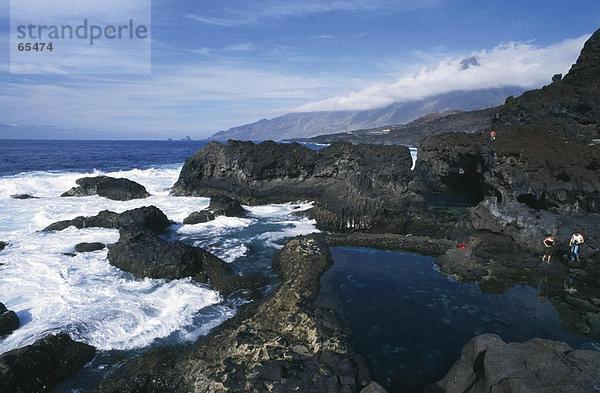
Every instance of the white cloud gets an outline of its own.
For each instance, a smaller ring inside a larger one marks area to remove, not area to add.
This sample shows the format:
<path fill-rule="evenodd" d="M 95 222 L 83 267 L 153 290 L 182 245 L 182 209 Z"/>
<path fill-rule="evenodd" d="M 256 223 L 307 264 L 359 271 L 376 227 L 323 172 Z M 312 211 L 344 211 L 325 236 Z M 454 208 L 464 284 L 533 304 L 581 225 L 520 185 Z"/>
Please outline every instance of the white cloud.
<path fill-rule="evenodd" d="M 225 27 L 236 27 L 258 22 L 267 19 L 278 19 L 293 16 L 300 16 L 338 11 L 354 12 L 359 11 L 383 11 L 387 13 L 404 12 L 436 5 L 446 0 L 301 0 L 240 0 L 227 2 L 227 7 L 219 15 L 191 14 L 186 16 L 202 23 Z"/>
<path fill-rule="evenodd" d="M 527 88 L 538 87 L 548 82 L 554 73 L 566 73 L 577 58 L 580 51 L 588 35 L 543 47 L 530 44 L 513 42 L 500 45 L 490 50 L 483 50 L 464 55 L 444 59 L 433 67 L 423 68 L 416 72 L 402 75 L 391 82 L 379 82 L 362 89 L 323 100 L 313 102 L 300 106 L 296 111 L 355 110 L 382 107 L 391 103 L 422 99 L 429 96 L 457 90 L 472 90 L 503 86 L 521 86 Z M 479 65 L 461 69 L 461 63 L 468 57 L 478 58 Z"/>
<path fill-rule="evenodd" d="M 231 45 L 226 47 L 225 50 L 234 51 L 252 51 L 256 49 L 255 45 L 251 43 L 241 43 L 239 44 Z"/>

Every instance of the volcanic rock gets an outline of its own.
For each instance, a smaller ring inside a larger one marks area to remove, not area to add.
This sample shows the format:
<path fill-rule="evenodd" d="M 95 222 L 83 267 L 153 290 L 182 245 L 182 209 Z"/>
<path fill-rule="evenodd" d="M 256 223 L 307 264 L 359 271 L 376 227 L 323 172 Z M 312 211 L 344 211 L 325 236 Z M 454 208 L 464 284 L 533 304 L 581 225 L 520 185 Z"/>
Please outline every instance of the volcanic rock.
<path fill-rule="evenodd" d="M 37 341 L 33 344 L 25 347 L 16 349 L 0 355 L 0 391 L 4 393 L 15 393 L 46 392 L 51 391 L 52 387 L 62 380 L 72 375 L 93 358 L 95 354 L 95 348 L 89 345 L 74 341 L 66 334 L 62 333 L 57 335 L 51 335 Z"/>
<path fill-rule="evenodd" d="M 191 213 L 183 222 L 184 224 L 189 225 L 197 224 L 214 220 L 217 216 L 240 217 L 245 216 L 246 212 L 238 201 L 229 197 L 222 195 L 217 195 L 211 198 L 209 207 L 198 212 Z"/>
<path fill-rule="evenodd" d="M 481 393 L 485 392 L 510 393 L 545 393 L 554 392 L 577 393 L 591 393 L 597 390 L 595 386 L 600 379 L 600 351 L 575 350 L 564 343 L 541 339 L 535 339 L 522 343 L 506 343 L 495 335 L 482 335 L 471 340 L 464 348 L 461 357 L 442 380 L 426 388 L 425 392 L 432 393 L 442 392 L 449 393 Z"/>
<path fill-rule="evenodd" d="M 226 145 L 212 142 L 186 161 L 179 178 L 173 189 L 173 195 L 201 196 L 206 195 L 224 195 L 236 198 L 247 205 L 308 200 L 316 201 L 318 205 L 319 224 L 326 229 L 343 230 L 378 230 L 401 225 L 406 221 L 411 204 L 407 202 L 408 184 L 412 176 L 412 159 L 408 148 L 402 146 L 354 145 L 347 143 L 338 143 L 317 152 L 297 144 L 280 144 L 270 141 L 257 144 L 250 142 L 229 141 Z"/>
<path fill-rule="evenodd" d="M 72 226 L 79 229 L 91 227 L 97 227 L 117 229 L 134 226 L 144 228 L 155 232 L 159 232 L 168 228 L 171 224 L 168 219 L 161 210 L 153 206 L 142 207 L 126 211 L 121 214 L 109 211 L 101 211 L 97 216 L 85 217 L 81 216 L 71 220 L 60 221 L 52 224 L 44 229 L 44 231 L 60 231 Z"/>
<path fill-rule="evenodd" d="M 210 253 L 200 248 L 191 246 L 179 241 L 168 241 L 161 238 L 154 233 L 142 229 L 128 227 L 120 230 L 120 238 L 118 242 L 109 246 L 108 259 L 111 265 L 141 278 L 176 279 L 191 277 L 202 283 L 210 283 L 212 287 L 227 295 L 237 290 L 244 289 L 256 290 L 264 283 L 256 277 L 244 277 L 236 275 L 226 263 Z"/>
<path fill-rule="evenodd" d="M 18 317 L 15 312 L 7 309 L 4 304 L 0 303 L 0 337 L 5 336 L 10 334 L 19 327 L 20 321 Z"/>
<path fill-rule="evenodd" d="M 321 239 L 314 237 L 299 237 L 287 243 L 277 256 L 274 265 L 281 276 L 282 284 L 264 300 L 243 306 L 235 317 L 218 327 L 208 337 L 199 341 L 187 351 L 157 351 L 143 355 L 125 367 L 120 374 L 104 382 L 97 391 L 102 393 L 115 392 L 131 393 L 142 391 L 150 393 L 167 391 L 178 392 L 204 392 L 208 391 L 233 392 L 356 392 L 369 383 L 368 374 L 362 362 L 352 354 L 348 339 L 331 310 L 317 307 L 313 304 L 320 290 L 320 276 L 332 263 L 328 248 Z"/>
<path fill-rule="evenodd" d="M 8 245 L 8 243 L 0 241 L 0 251 L 4 250 Z"/>
<path fill-rule="evenodd" d="M 61 195 L 63 197 L 80 197 L 96 195 L 114 200 L 123 201 L 144 198 L 150 196 L 145 187 L 133 181 L 123 178 L 116 178 L 105 176 L 98 176 L 96 177 L 87 177 L 78 179 L 76 183 L 78 186 L 71 189 Z"/>
<path fill-rule="evenodd" d="M 93 252 L 94 251 L 103 250 L 106 246 L 105 244 L 97 242 L 92 242 L 94 243 L 80 243 L 75 246 L 75 251 L 79 253 Z"/>
<path fill-rule="evenodd" d="M 33 199 L 37 199 L 39 198 L 29 194 L 16 194 L 10 196 L 11 198 L 21 200 Z"/>

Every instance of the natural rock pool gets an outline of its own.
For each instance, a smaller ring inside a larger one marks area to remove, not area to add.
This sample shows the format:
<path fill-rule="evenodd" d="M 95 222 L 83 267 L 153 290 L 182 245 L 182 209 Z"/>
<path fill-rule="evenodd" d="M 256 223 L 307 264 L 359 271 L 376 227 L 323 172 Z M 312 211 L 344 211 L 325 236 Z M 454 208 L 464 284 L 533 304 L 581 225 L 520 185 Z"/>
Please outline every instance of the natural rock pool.
<path fill-rule="evenodd" d="M 366 248 L 334 247 L 331 251 L 335 264 L 321 277 L 322 291 L 318 302 L 322 304 L 334 303 L 339 307 L 341 316 L 352 331 L 355 351 L 364 356 L 372 372 L 372 378 L 393 392 L 421 392 L 424 386 L 442 378 L 458 358 L 463 347 L 474 336 L 485 333 L 496 333 L 506 341 L 524 341 L 536 337 L 565 341 L 575 348 L 600 349 L 600 344 L 592 339 L 567 330 L 554 306 L 545 296 L 545 279 L 540 276 L 539 287 L 516 285 L 500 294 L 483 293 L 477 284 L 456 282 L 439 272 L 432 257 Z"/>

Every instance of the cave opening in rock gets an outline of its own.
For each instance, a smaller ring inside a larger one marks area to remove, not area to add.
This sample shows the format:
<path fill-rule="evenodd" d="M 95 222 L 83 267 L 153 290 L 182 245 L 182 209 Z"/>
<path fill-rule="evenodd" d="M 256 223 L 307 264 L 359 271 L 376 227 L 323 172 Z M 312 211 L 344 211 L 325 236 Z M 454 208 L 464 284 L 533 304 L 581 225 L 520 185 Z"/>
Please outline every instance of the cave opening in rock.
<path fill-rule="evenodd" d="M 463 200 L 465 204 L 475 206 L 484 199 L 484 184 L 481 173 L 480 173 L 474 168 L 463 168 L 461 167 L 444 177 L 443 181 L 454 198 L 458 197 Z"/>

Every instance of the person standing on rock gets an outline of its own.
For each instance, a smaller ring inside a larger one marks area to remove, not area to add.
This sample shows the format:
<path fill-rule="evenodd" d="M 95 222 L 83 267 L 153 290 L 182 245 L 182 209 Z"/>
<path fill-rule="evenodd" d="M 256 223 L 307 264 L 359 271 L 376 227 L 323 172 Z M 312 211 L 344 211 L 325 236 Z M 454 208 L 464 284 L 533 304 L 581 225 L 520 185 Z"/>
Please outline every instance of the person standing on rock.
<path fill-rule="evenodd" d="M 495 141 L 497 135 L 496 131 L 492 130 L 489 135 L 490 135 L 490 139 L 492 142 Z"/>
<path fill-rule="evenodd" d="M 545 251 L 544 255 L 542 259 L 542 262 L 550 263 L 553 252 L 556 245 L 556 238 L 554 235 L 550 234 L 544 238 L 543 242 L 544 248 L 545 246 Z"/>
<path fill-rule="evenodd" d="M 579 232 L 575 232 L 572 236 L 569 244 L 571 249 L 571 256 L 570 260 L 579 262 L 579 253 L 581 245 L 585 242 L 583 235 Z"/>

